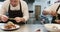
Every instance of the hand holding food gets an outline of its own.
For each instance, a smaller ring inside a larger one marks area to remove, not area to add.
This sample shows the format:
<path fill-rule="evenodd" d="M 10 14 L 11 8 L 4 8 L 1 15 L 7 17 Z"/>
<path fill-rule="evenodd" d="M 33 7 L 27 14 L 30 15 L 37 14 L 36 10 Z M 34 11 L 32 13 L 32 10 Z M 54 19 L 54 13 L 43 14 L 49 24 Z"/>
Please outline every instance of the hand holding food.
<path fill-rule="evenodd" d="M 22 22 L 26 20 L 25 19 L 20 17 L 15 17 L 14 20 L 18 23 L 22 21 Z"/>
<path fill-rule="evenodd" d="M 1 21 L 6 22 L 8 19 L 8 17 L 4 15 L 1 16 Z"/>

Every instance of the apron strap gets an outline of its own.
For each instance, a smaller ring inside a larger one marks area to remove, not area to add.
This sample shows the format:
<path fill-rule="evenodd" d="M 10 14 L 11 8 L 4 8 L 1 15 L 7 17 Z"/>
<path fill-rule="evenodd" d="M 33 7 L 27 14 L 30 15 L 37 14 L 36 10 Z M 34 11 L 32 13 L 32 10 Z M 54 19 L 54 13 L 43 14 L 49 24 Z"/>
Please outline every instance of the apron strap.
<path fill-rule="evenodd" d="M 59 10 L 60 5 L 59 3 L 58 9 L 57 7 L 56 12 Z"/>

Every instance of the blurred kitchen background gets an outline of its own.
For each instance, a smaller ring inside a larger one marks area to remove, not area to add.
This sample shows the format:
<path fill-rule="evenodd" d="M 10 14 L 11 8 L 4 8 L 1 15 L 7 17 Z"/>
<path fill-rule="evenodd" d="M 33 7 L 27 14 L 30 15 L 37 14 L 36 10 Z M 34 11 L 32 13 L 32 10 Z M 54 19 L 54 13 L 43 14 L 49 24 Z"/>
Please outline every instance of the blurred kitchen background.
<path fill-rule="evenodd" d="M 44 19 L 46 20 L 46 23 L 51 23 L 51 19 L 52 19 L 51 15 L 45 16 L 42 15 L 42 11 L 46 8 L 53 4 L 54 4 L 55 1 L 58 1 L 56 0 L 23 0 L 27 2 L 29 11 L 30 18 L 29 19 L 27 22 L 29 24 L 40 24 L 43 18 Z M 5 0 L 0 0 L 0 9 L 2 5 Z"/>

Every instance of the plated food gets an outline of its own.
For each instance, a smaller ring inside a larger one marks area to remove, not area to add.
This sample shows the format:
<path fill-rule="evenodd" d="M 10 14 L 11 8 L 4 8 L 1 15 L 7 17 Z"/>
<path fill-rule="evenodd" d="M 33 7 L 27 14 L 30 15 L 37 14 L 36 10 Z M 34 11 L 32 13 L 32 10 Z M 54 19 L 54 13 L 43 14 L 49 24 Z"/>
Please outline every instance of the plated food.
<path fill-rule="evenodd" d="M 13 23 L 9 21 L 7 24 L 3 24 L 5 25 L 1 27 L 1 29 L 7 31 L 16 30 L 20 28 L 20 26 Z"/>
<path fill-rule="evenodd" d="M 52 26 L 52 29 L 58 29 L 58 27 L 56 26 Z"/>
<path fill-rule="evenodd" d="M 9 29 L 16 28 L 15 24 L 11 22 L 8 22 L 4 27 L 5 29 Z"/>

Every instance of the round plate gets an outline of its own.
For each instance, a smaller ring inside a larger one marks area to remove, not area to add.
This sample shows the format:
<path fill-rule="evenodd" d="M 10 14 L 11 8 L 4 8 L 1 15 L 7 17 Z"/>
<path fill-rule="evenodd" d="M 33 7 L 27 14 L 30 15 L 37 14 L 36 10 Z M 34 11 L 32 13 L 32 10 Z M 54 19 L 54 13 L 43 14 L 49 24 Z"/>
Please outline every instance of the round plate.
<path fill-rule="evenodd" d="M 21 27 L 18 25 L 14 25 L 17 27 L 15 28 L 8 29 L 4 28 L 5 23 L 4 25 L 0 27 L 2 30 L 7 31 L 11 31 L 19 29 Z"/>

